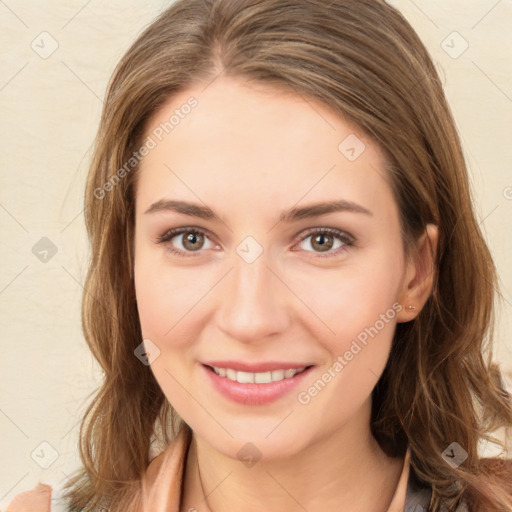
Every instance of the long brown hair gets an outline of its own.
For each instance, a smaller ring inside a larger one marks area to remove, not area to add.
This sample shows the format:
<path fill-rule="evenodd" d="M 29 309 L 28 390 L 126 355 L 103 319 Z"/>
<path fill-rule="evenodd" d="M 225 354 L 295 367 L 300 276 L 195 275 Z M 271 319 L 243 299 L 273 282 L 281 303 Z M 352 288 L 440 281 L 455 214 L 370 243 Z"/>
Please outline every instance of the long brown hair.
<path fill-rule="evenodd" d="M 399 209 L 404 245 L 409 255 L 427 223 L 438 224 L 439 240 L 433 293 L 415 320 L 398 324 L 389 361 L 373 392 L 372 433 L 389 456 L 403 456 L 410 445 L 412 466 L 419 478 L 433 487 L 429 511 L 436 512 L 457 506 L 463 498 L 474 512 L 512 510 L 512 468 L 505 459 L 479 459 L 477 449 L 479 440 L 499 441 L 491 434 L 499 428 L 512 426 L 512 397 L 505 391 L 499 368 L 492 360 L 494 309 L 498 286 L 495 266 L 476 219 L 460 140 L 437 72 L 423 43 L 399 11 L 380 0 L 177 0 L 140 35 L 118 64 L 107 92 L 85 194 L 85 217 L 92 255 L 84 290 L 82 316 L 85 339 L 103 371 L 103 383 L 86 411 L 80 430 L 80 450 L 83 466 L 66 487 L 70 510 L 91 510 L 102 499 L 108 500 L 112 512 L 126 511 L 140 503 L 139 482 L 148 465 L 151 441 L 159 438 L 166 445 L 181 428 L 189 428 L 172 409 L 148 366 L 143 366 L 133 353 L 142 340 L 132 278 L 133 264 L 134 189 L 138 166 L 133 156 L 141 143 L 148 120 L 172 95 L 194 84 L 208 84 L 220 74 L 286 89 L 317 100 L 362 129 L 387 154 L 389 180 Z M 465 462 L 454 469 L 441 454 L 454 441 L 468 453 Z"/>

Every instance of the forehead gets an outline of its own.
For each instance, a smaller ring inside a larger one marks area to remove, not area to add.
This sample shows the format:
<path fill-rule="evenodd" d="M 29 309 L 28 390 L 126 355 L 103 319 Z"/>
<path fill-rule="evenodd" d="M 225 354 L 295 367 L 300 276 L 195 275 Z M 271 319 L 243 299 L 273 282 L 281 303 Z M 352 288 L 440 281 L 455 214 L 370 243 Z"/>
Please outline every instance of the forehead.
<path fill-rule="evenodd" d="M 238 202 L 241 208 L 266 206 L 297 203 L 303 196 L 305 201 L 350 196 L 350 199 L 374 203 L 390 193 L 383 167 L 385 161 L 380 149 L 357 128 L 320 102 L 302 95 L 264 85 L 245 84 L 237 80 L 217 78 L 213 83 L 189 88 L 170 98 L 148 123 L 145 136 L 153 141 L 152 148 L 142 161 L 137 187 L 137 211 L 166 195 L 185 197 L 192 200 L 216 198 L 215 208 Z"/>

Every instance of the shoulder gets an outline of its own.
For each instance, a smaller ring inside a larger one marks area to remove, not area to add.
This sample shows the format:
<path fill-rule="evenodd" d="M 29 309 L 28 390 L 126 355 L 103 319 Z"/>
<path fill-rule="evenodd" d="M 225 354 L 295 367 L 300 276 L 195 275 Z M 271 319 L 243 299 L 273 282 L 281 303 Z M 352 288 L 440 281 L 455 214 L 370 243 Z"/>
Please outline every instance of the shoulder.
<path fill-rule="evenodd" d="M 158 482 L 162 475 L 170 479 L 171 485 L 180 487 L 181 483 L 184 464 L 191 438 L 191 434 L 190 430 L 183 428 L 163 452 L 152 459 L 143 478 L 148 490 L 154 495 L 158 489 Z M 55 502 L 59 499 L 55 494 L 55 490 L 48 484 L 39 483 L 31 489 L 18 493 L 7 506 L 6 512 L 52 512 L 51 503 Z M 101 502 L 103 506 L 97 505 L 94 512 L 108 512 L 109 508 L 109 503 L 106 498 Z"/>
<path fill-rule="evenodd" d="M 484 471 L 489 474 L 496 478 L 497 480 L 502 481 L 505 485 L 506 490 L 512 492 L 512 459 L 510 459 L 499 457 L 493 457 L 491 458 L 484 458 L 480 459 L 480 464 Z"/>
<path fill-rule="evenodd" d="M 413 466 L 410 463 L 409 467 L 409 471 L 404 512 L 422 512 L 427 511 L 431 500 L 432 490 L 431 486 L 419 478 L 414 470 Z"/>
<path fill-rule="evenodd" d="M 18 493 L 12 500 L 7 507 L 6 512 L 52 512 L 51 501 L 58 501 L 58 497 L 55 496 L 54 488 L 47 484 L 39 483 L 31 489 Z M 94 512 L 107 512 L 110 510 L 98 504 L 94 509 Z M 51 495 L 53 491 L 54 496 Z"/>
<path fill-rule="evenodd" d="M 411 464 L 410 468 L 404 512 L 426 512 L 430 509 L 430 505 L 432 497 L 432 486 L 428 483 L 420 479 Z M 462 501 L 453 512 L 471 512 L 466 503 Z"/>
<path fill-rule="evenodd" d="M 28 511 L 35 512 L 51 512 L 51 506 L 50 504 L 51 500 L 52 488 L 50 485 L 39 483 L 31 489 L 17 494 L 7 507 L 6 512 L 24 512 Z"/>
<path fill-rule="evenodd" d="M 427 483 L 422 481 L 416 474 L 412 466 L 410 466 L 405 512 L 419 512 L 427 511 L 428 509 L 432 494 L 432 487 Z M 494 479 L 502 484 L 504 489 L 512 495 L 512 460 L 498 457 L 492 458 L 484 458 L 480 459 L 480 466 L 482 471 Z M 454 512 L 473 512 L 466 497 L 458 506 Z"/>

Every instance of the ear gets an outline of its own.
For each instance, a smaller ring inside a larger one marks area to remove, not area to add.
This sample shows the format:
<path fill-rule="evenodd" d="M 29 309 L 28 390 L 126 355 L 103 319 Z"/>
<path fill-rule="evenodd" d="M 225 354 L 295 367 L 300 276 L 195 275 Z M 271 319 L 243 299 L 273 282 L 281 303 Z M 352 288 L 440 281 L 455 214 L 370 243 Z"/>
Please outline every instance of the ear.
<path fill-rule="evenodd" d="M 418 315 L 430 296 L 432 291 L 435 276 L 437 271 L 436 264 L 436 259 L 438 243 L 438 229 L 436 225 L 432 224 L 428 224 L 425 231 L 418 240 L 416 245 L 417 251 L 413 252 L 407 262 L 403 281 L 398 300 L 403 307 L 397 316 L 397 322 L 407 322 L 414 319 Z"/>

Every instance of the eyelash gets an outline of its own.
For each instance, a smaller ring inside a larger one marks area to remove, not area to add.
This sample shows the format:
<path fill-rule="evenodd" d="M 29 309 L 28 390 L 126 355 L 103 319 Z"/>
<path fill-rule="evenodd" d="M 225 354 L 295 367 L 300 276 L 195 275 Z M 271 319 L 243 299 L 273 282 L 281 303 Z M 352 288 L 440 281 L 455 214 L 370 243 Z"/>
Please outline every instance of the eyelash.
<path fill-rule="evenodd" d="M 328 234 L 337 237 L 344 245 L 333 251 L 329 251 L 324 254 L 318 252 L 316 257 L 332 257 L 347 250 L 346 247 L 355 247 L 355 238 L 347 233 L 337 229 L 329 228 L 314 228 L 307 231 L 305 235 L 300 239 L 298 243 L 302 242 L 313 235 L 322 234 Z M 207 232 L 199 228 L 182 227 L 172 229 L 159 236 L 157 240 L 157 244 L 166 244 L 179 234 L 187 233 L 200 234 L 208 236 Z M 184 251 L 174 248 L 169 244 L 168 248 L 170 252 L 186 257 L 191 257 L 200 256 L 201 250 L 197 251 L 197 253 L 190 251 Z M 315 251 L 305 251 L 308 252 L 317 252 Z"/>

